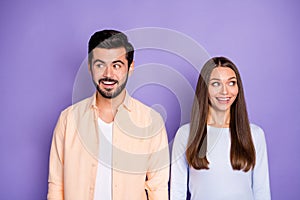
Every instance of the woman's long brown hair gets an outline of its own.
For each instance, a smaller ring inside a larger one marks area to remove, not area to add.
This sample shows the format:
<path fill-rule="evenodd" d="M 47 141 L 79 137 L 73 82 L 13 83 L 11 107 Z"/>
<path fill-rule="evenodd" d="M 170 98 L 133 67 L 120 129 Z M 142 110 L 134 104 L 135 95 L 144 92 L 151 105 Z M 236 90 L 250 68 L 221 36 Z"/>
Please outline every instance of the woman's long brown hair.
<path fill-rule="evenodd" d="M 200 74 L 197 85 L 192 109 L 190 127 L 190 132 L 186 154 L 187 161 L 190 166 L 196 169 L 208 169 L 209 162 L 206 155 L 207 149 L 207 122 L 209 105 L 208 86 L 209 81 L 212 70 L 217 67 L 228 67 L 234 71 L 236 75 L 239 91 L 235 100 L 230 109 L 230 125 L 229 125 L 231 137 L 230 157 L 232 168 L 235 170 L 242 170 L 246 172 L 255 166 L 255 150 L 251 135 L 251 133 L 244 94 L 241 78 L 237 68 L 230 60 L 224 57 L 214 57 L 207 61 L 203 67 Z"/>

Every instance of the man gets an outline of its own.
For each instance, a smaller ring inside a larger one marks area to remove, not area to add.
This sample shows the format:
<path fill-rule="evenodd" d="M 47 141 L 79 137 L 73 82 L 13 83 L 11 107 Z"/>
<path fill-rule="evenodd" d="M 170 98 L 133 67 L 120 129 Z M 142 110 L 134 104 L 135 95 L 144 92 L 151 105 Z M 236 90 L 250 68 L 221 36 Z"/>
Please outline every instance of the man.
<path fill-rule="evenodd" d="M 125 88 L 128 77 L 132 72 L 134 67 L 134 47 L 129 43 L 126 35 L 118 31 L 112 30 L 104 30 L 95 33 L 89 40 L 88 53 L 88 66 L 94 84 L 97 90 L 93 96 L 71 106 L 61 113 L 54 132 L 50 155 L 48 199 L 83 200 L 111 200 L 142 200 L 146 199 L 157 200 L 168 200 L 169 157 L 167 136 L 162 118 L 157 112 L 130 96 Z"/>

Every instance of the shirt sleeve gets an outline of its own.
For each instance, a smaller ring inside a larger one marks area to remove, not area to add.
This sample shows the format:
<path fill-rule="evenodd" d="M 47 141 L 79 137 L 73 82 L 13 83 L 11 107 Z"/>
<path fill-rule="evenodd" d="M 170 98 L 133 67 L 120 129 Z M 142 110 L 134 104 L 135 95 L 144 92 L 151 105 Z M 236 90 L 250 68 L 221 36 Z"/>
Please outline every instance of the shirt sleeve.
<path fill-rule="evenodd" d="M 253 189 L 254 197 L 255 200 L 269 200 L 271 199 L 270 188 L 269 179 L 268 160 L 266 143 L 265 139 L 264 132 L 260 127 L 252 125 L 253 136 L 255 145 L 256 155 L 256 164 L 253 170 L 253 174 L 252 185 Z"/>
<path fill-rule="evenodd" d="M 189 132 L 189 125 L 185 125 L 179 129 L 176 134 L 173 145 L 172 154 L 171 172 L 170 189 L 170 200 L 186 200 L 187 196 L 188 172 L 188 165 L 186 159 L 186 155 L 185 155 L 188 138 Z"/>
<path fill-rule="evenodd" d="M 167 134 L 164 126 L 163 126 L 160 133 L 156 136 L 154 138 L 152 142 L 153 144 L 153 148 L 152 152 L 153 152 L 150 157 L 149 163 L 150 163 L 149 169 L 147 173 L 147 180 L 145 184 L 146 189 L 148 194 L 148 199 L 151 200 L 168 200 L 168 192 L 169 170 L 169 150 Z"/>
<path fill-rule="evenodd" d="M 63 175 L 64 155 L 63 151 L 64 147 L 64 134 L 65 126 L 63 122 L 63 118 L 61 114 L 54 130 L 50 153 L 49 166 L 48 188 L 48 192 L 47 199 L 50 200 L 62 200 L 64 199 L 63 190 Z"/>

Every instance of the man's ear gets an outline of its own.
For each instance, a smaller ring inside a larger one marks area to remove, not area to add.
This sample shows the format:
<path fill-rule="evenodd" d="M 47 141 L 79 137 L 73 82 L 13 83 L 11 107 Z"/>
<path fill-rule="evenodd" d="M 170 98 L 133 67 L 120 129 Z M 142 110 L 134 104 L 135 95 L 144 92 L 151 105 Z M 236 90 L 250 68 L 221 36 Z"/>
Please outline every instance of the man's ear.
<path fill-rule="evenodd" d="M 91 67 L 89 61 L 88 63 L 88 70 L 90 74 L 91 72 Z"/>
<path fill-rule="evenodd" d="M 94 52 L 90 52 L 87 57 L 88 70 L 91 75 L 92 71 L 91 73 L 91 69 L 92 65 L 91 67 L 92 59 L 90 61 L 90 58 L 92 58 L 92 53 Z"/>
<path fill-rule="evenodd" d="M 88 59 L 88 63 L 87 64 L 89 73 L 92 74 L 92 66 L 90 61 Z"/>
<path fill-rule="evenodd" d="M 134 69 L 134 62 L 133 60 L 129 68 L 129 75 L 131 75 L 133 73 Z"/>

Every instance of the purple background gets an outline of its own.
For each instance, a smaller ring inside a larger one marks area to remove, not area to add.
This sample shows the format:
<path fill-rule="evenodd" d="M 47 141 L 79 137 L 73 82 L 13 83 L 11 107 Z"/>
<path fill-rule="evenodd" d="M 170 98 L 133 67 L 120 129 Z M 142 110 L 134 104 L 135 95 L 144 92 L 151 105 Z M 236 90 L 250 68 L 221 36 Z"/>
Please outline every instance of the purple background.
<path fill-rule="evenodd" d="M 0 198 L 4 200 L 16 199 L 37 200 L 46 199 L 48 168 L 48 161 L 52 132 L 59 114 L 65 108 L 72 103 L 72 90 L 77 71 L 86 56 L 88 38 L 94 31 L 105 28 L 114 28 L 124 31 L 135 28 L 150 27 L 160 27 L 176 30 L 191 37 L 204 47 L 211 56 L 224 55 L 232 59 L 239 67 L 244 83 L 249 113 L 251 121 L 261 126 L 265 131 L 268 146 L 272 199 L 277 200 L 287 200 L 299 199 L 300 193 L 300 159 L 299 152 L 300 148 L 299 105 L 300 100 L 299 57 L 300 32 L 299 13 L 300 3 L 296 0 L 227 0 L 163 1 L 159 0 L 149 1 L 86 1 L 78 2 L 67 0 L 57 1 L 14 1 L 2 0 L 0 4 L 0 38 L 1 42 L 0 59 L 1 63 L 0 74 L 1 103 L 0 134 Z M 167 126 L 170 140 L 180 124 L 180 111 L 176 97 L 165 88 L 159 89 L 150 84 L 136 92 L 135 96 L 148 104 L 163 104 L 168 114 Z M 198 74 L 183 65 L 171 57 L 154 54 L 152 58 L 145 56 L 147 52 L 135 55 L 137 64 L 162 60 L 167 60 L 168 65 L 182 70 L 191 85 L 195 86 Z"/>

